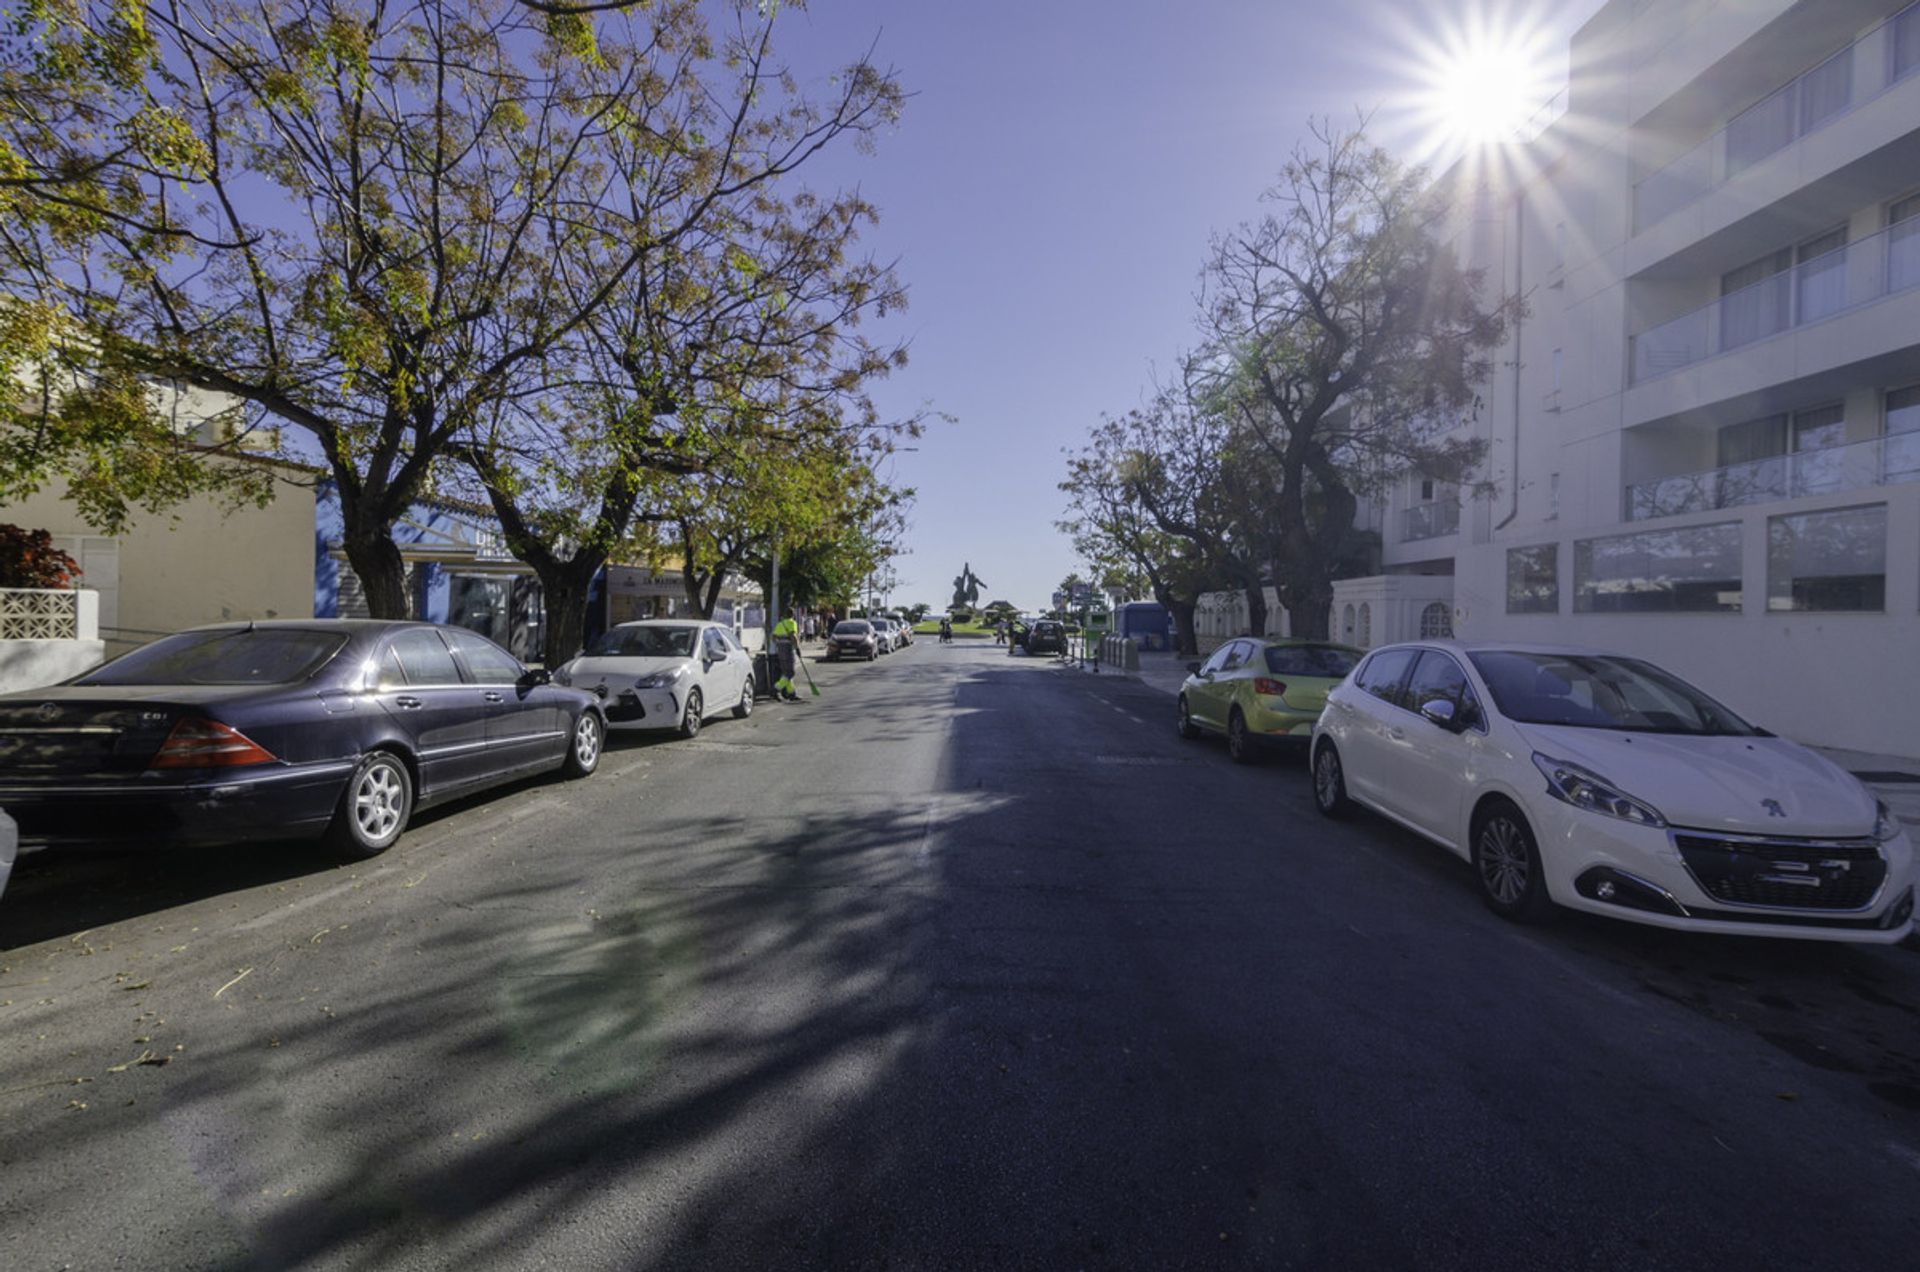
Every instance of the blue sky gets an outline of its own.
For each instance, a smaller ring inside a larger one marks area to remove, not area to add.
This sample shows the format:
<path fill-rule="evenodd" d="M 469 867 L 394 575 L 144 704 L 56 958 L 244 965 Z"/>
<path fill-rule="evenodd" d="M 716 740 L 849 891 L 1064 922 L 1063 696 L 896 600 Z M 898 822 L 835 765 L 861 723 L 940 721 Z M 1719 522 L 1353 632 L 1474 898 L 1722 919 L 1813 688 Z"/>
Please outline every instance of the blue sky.
<path fill-rule="evenodd" d="M 925 406 L 954 415 L 893 461 L 892 479 L 919 491 L 894 602 L 946 604 L 953 579 L 969 561 L 996 598 L 1034 609 L 1079 560 L 1057 529 L 1064 455 L 1102 414 L 1135 406 L 1154 375 L 1194 342 L 1193 295 L 1210 233 L 1249 218 L 1311 115 L 1352 119 L 1357 109 L 1379 110 L 1377 131 L 1398 150 L 1420 144 L 1419 124 L 1405 105 L 1444 33 L 1474 24 L 1528 26 L 1551 51 L 1552 73 L 1564 79 L 1566 37 L 1599 7 L 1599 0 L 1478 5 L 1412 0 L 816 0 L 809 11 L 783 11 L 779 44 L 804 80 L 876 43 L 876 61 L 895 68 L 913 99 L 874 155 L 834 154 L 810 174 L 815 185 L 858 184 L 882 213 L 868 244 L 877 257 L 897 258 L 912 303 L 886 334 L 911 340 L 911 364 L 879 389 L 880 403 L 897 416 Z"/>

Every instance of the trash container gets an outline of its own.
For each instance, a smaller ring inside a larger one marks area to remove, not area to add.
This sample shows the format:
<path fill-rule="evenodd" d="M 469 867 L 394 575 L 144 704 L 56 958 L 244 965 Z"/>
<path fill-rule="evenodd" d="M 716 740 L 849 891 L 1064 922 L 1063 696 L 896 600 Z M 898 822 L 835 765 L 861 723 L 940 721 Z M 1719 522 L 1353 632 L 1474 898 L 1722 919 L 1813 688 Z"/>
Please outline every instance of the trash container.
<path fill-rule="evenodd" d="M 754 679 L 756 696 L 762 697 L 772 696 L 779 673 L 775 656 L 769 650 L 754 654 Z"/>

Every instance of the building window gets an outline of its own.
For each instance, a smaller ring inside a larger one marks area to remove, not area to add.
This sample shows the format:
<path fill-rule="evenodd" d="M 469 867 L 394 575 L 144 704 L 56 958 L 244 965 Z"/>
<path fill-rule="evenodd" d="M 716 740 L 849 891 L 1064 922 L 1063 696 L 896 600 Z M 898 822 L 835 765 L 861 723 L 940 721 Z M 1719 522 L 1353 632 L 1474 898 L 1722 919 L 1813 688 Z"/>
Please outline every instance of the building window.
<path fill-rule="evenodd" d="M 1726 170 L 1730 177 L 1786 146 L 1793 139 L 1795 122 L 1795 84 L 1789 84 L 1772 93 L 1729 122 L 1725 132 Z"/>
<path fill-rule="evenodd" d="M 1355 640 L 1355 608 L 1351 603 L 1344 607 L 1342 623 L 1342 639 L 1344 643 L 1353 644 Z"/>
<path fill-rule="evenodd" d="M 1370 647 L 1371 641 L 1371 623 L 1370 604 L 1363 602 L 1358 607 L 1357 643 L 1362 648 Z"/>
<path fill-rule="evenodd" d="M 1853 46 L 1849 45 L 1803 76 L 1800 81 L 1800 109 L 1799 132 L 1804 135 L 1848 108 L 1851 102 L 1853 55 Z"/>
<path fill-rule="evenodd" d="M 1878 505 L 1774 517 L 1768 520 L 1768 607 L 1770 611 L 1881 612 L 1885 607 L 1886 507 Z"/>
<path fill-rule="evenodd" d="M 1442 639 L 1451 638 L 1453 634 L 1449 606 L 1442 602 L 1432 602 L 1423 609 L 1420 622 L 1419 634 L 1421 639 Z"/>
<path fill-rule="evenodd" d="M 1920 194 L 1894 202 L 1888 209 L 1888 291 L 1898 291 L 1920 283 Z"/>
<path fill-rule="evenodd" d="M 1912 386 L 1889 392 L 1886 397 L 1885 422 L 1885 437 L 1883 441 L 1882 472 L 1886 483 L 1893 483 L 1920 480 L 1920 386 Z"/>
<path fill-rule="evenodd" d="M 1721 285 L 1719 349 L 1726 351 L 1785 330 L 1789 324 L 1793 250 L 1786 247 L 1723 275 Z"/>
<path fill-rule="evenodd" d="M 1557 394 L 1562 387 L 1563 349 L 1556 348 L 1552 351 L 1551 368 L 1552 373 L 1551 388 Z"/>
<path fill-rule="evenodd" d="M 1737 521 L 1703 526 L 1577 541 L 1574 546 L 1574 607 L 1576 612 L 1738 612 L 1742 603 L 1741 536 Z"/>
<path fill-rule="evenodd" d="M 1559 516 L 1560 501 L 1561 475 L 1558 471 L 1550 473 L 1549 486 L 1549 503 L 1548 520 L 1557 520 Z"/>
<path fill-rule="evenodd" d="M 1511 614 L 1532 613 L 1557 613 L 1559 609 L 1559 592 L 1557 574 L 1558 544 L 1543 544 L 1534 546 L 1510 549 L 1507 554 L 1507 612 Z"/>
<path fill-rule="evenodd" d="M 1896 16 L 1891 23 L 1892 79 L 1898 79 L 1920 67 L 1920 5 L 1915 5 Z"/>

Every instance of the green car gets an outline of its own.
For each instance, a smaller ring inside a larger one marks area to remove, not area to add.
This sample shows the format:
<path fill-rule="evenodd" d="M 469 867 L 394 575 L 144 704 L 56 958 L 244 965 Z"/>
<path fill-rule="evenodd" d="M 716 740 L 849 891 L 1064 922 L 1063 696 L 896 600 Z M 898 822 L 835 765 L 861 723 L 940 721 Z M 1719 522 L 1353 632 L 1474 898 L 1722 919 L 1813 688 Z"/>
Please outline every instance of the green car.
<path fill-rule="evenodd" d="M 1178 727 L 1182 738 L 1198 738 L 1204 730 L 1225 733 L 1231 758 L 1238 763 L 1254 762 L 1262 745 L 1289 743 L 1305 748 L 1330 692 L 1357 664 L 1365 651 L 1342 645 L 1308 640 L 1268 640 L 1244 637 L 1228 641 L 1204 663 L 1192 663 L 1178 699 Z"/>

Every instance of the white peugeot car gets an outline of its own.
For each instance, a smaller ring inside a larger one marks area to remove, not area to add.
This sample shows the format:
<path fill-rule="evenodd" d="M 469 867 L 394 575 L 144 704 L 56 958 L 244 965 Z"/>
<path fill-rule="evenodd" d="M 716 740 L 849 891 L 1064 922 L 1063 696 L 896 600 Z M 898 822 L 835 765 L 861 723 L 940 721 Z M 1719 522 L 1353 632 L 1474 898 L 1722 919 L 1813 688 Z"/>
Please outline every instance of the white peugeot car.
<path fill-rule="evenodd" d="M 605 703 L 604 712 L 610 730 L 676 729 L 688 739 L 697 734 L 706 715 L 730 708 L 737 719 L 751 715 L 756 694 L 752 658 L 727 627 L 703 621 L 646 620 L 615 625 L 597 638 L 583 655 L 570 661 L 553 673 L 556 683 L 595 694 Z"/>
<path fill-rule="evenodd" d="M 1914 929 L 1914 852 L 1899 822 L 1855 777 L 1812 751 L 1758 729 L 1686 682 L 1644 661 L 1601 652 L 1540 646 L 1435 641 L 1377 648 L 1332 692 L 1312 738 L 1311 772 L 1318 809 L 1336 818 L 1361 803 L 1470 860 L 1485 902 L 1500 915 L 1522 920 L 1542 919 L 1557 905 L 1681 930 L 1878 943 L 1897 943 Z"/>

